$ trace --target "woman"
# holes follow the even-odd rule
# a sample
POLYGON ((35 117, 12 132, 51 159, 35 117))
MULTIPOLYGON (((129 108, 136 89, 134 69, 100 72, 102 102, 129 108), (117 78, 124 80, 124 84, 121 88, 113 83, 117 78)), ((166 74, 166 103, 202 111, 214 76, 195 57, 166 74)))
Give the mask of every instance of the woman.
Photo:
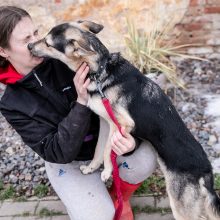
MULTIPOLYGON (((97 140, 99 127, 99 121, 97 116, 89 110, 86 106, 88 100, 87 87, 91 81, 86 78, 89 68, 84 62, 75 74, 66 65, 57 60, 38 58, 31 55, 27 47, 28 44, 38 39, 38 33, 34 26, 30 16, 27 12, 20 8, 9 6, 1 6, 0 11, 0 82, 7 84, 6 90, 1 100, 0 109, 5 118, 20 135, 25 143, 30 147, 41 157, 45 160, 46 170, 50 181, 56 192, 67 208, 68 213, 71 219, 78 220, 86 220, 91 219, 95 220, 112 219, 114 215, 114 206, 108 191, 100 178, 100 170, 87 176, 80 173, 79 166, 88 162, 92 159, 97 140)), ((123 136, 117 130, 113 135, 111 141, 113 150, 117 153, 118 157, 119 170, 121 178, 121 190, 124 197, 124 208, 122 218, 128 220, 134 218, 129 203, 129 198, 132 194, 140 185, 143 180, 150 176, 155 169, 156 165, 156 161, 155 154, 149 144, 141 143, 139 147, 138 140, 133 137, 123 129, 123 136), (129 155, 123 155, 129 152, 129 155)), ((114 198, 114 189, 112 189, 111 194, 114 198)))

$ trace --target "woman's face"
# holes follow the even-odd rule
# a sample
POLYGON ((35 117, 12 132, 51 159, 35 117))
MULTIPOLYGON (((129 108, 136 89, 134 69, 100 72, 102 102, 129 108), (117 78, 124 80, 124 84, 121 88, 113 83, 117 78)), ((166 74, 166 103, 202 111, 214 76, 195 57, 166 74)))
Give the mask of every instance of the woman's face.
POLYGON ((15 27, 11 35, 9 42, 10 47, 8 49, 4 49, 8 57, 7 58, 9 62, 13 65, 18 72, 25 75, 27 74, 35 67, 43 61, 43 58, 35 57, 31 54, 27 47, 27 46, 30 42, 34 42, 38 40, 38 31, 35 27, 32 21, 29 17, 23 17, 15 27))

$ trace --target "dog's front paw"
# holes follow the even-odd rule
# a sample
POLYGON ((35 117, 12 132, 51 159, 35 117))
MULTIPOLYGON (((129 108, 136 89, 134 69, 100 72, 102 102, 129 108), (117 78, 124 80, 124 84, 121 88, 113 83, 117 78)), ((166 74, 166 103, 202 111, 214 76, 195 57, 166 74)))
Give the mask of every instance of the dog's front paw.
POLYGON ((84 174, 89 174, 94 172, 94 171, 93 167, 92 167, 88 165, 89 166, 85 165, 81 165, 80 168, 81 172, 84 174))
POLYGON ((109 179, 108 179, 106 183, 105 181, 105 186, 110 189, 113 183, 113 176, 111 175, 109 179))
POLYGON ((111 177, 112 171, 113 170, 108 169, 104 169, 101 174, 101 177, 102 181, 106 183, 109 179, 111 177))

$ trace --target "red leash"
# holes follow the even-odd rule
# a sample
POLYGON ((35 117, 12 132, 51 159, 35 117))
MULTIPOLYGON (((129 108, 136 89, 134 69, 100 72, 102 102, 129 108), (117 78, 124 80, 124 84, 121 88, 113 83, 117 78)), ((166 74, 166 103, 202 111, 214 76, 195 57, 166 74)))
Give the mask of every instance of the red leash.
MULTIPOLYGON (((113 167, 113 183, 116 189, 116 191, 118 202, 118 206, 115 212, 114 220, 120 220, 123 208, 123 199, 121 191, 121 186, 119 173, 118 166, 116 161, 117 157, 116 153, 113 151, 111 151, 111 159, 113 167)), ((109 101, 104 94, 102 90, 102 87, 100 81, 95 78, 97 88, 101 96, 103 104, 110 117, 115 124, 119 130, 121 134, 122 134, 120 125, 115 117, 115 116, 110 103, 109 101)), ((101 67, 104 68, 104 66, 101 67)))
MULTIPOLYGON (((118 206, 115 213, 114 220, 120 220, 121 214, 122 214, 123 206, 123 199, 120 187, 120 178, 119 173, 118 166, 116 161, 117 157, 116 153, 112 150, 111 153, 111 159, 113 167, 113 184, 115 185, 117 196, 118 202, 118 206)), ((113 111, 108 99, 107 98, 102 96, 102 101, 104 106, 110 117, 115 124, 119 130, 122 135, 121 128, 121 127, 116 119, 113 111)))

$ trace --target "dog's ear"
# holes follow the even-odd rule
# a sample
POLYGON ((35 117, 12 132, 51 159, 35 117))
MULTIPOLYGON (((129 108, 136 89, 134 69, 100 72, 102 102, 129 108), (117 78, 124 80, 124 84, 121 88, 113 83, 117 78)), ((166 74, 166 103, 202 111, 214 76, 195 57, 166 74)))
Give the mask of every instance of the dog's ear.
POLYGON ((103 25, 98 24, 94 22, 88 21, 83 21, 80 20, 76 22, 79 23, 81 28, 87 31, 89 31, 95 34, 99 33, 104 27, 103 25))
POLYGON ((90 45, 83 40, 73 40, 72 42, 74 46, 73 54, 78 57, 82 56, 91 55, 95 54, 96 53, 90 45))
POLYGON ((95 52, 93 48, 91 48, 91 46, 89 44, 82 40, 79 40, 75 42, 79 45, 79 47, 80 49, 86 51, 87 53, 89 52, 92 53, 90 52, 94 53, 95 52))

